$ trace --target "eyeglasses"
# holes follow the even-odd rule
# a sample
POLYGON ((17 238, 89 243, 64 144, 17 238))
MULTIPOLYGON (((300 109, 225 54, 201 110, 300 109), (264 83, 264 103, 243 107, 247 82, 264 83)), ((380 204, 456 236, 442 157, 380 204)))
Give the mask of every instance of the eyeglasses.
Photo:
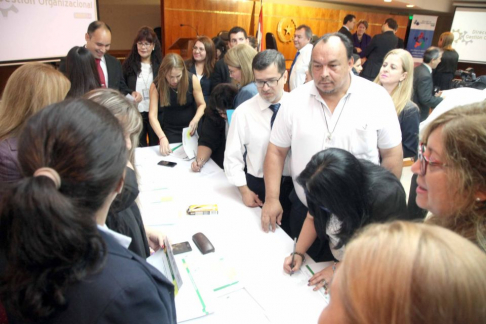
POLYGON ((275 87, 278 83, 279 81, 283 76, 285 72, 283 72, 279 79, 275 80, 270 80, 266 81, 256 80, 255 81, 256 86, 260 88, 264 87, 264 86, 266 83, 268 87, 275 87))
POLYGON ((427 170, 427 165, 429 165, 433 167, 438 166, 443 167, 450 166, 446 164, 441 162, 439 162, 431 161, 426 158, 424 154, 426 149, 426 144, 424 143, 420 143, 419 146, 418 155, 418 159, 420 162, 420 175, 423 176, 426 174, 427 170))
POLYGON ((137 46, 140 47, 149 47, 153 44, 151 43, 147 43, 137 42, 137 46))

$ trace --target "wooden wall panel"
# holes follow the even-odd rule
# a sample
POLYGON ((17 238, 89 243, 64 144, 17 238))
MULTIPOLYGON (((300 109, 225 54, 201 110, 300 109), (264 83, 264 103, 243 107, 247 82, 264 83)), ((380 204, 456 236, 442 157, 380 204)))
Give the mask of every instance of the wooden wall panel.
MULTIPOLYGON (((171 51, 167 50, 171 44, 180 37, 195 37, 195 33, 190 27, 180 27, 181 23, 199 27, 199 35, 216 36, 220 30, 228 30, 234 26, 240 26, 246 29, 253 36, 257 28, 260 9, 260 2, 247 1, 203 0, 194 1, 190 0, 163 0, 165 26, 164 31, 166 39, 165 46, 166 53, 171 51)), ((283 21, 290 22, 292 29, 290 36, 293 36, 294 28, 299 25, 305 24, 312 28, 314 34, 321 36, 326 33, 337 31, 342 26, 342 22, 346 14, 354 14, 358 20, 365 19, 369 22, 368 33, 372 36, 381 32, 381 27, 386 18, 391 17, 397 20, 399 27, 397 35, 403 39, 405 35, 409 17, 380 13, 319 8, 273 3, 264 3, 263 16, 264 33, 273 32, 277 38, 277 46, 287 60, 293 60, 296 50, 292 42, 282 43, 277 36, 279 22, 283 21)))

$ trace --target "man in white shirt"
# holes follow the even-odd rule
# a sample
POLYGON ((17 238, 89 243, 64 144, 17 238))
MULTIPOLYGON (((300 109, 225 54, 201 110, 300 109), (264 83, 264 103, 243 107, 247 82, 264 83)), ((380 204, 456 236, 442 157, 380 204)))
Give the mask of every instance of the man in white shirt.
MULTIPOLYGON (((266 200, 262 210, 262 222, 264 231, 275 230, 275 222, 283 212, 279 201, 279 181, 288 151, 292 148, 292 154, 290 158, 290 168, 297 197, 296 202, 306 205, 304 190, 295 180, 305 167, 313 155, 329 147, 337 147, 353 153, 356 157, 369 160, 382 165, 400 178, 402 165, 401 131, 393 103, 390 97, 382 87, 354 75, 351 70, 353 65, 352 54, 353 46, 346 36, 340 33, 324 35, 315 45, 312 53, 311 70, 314 81, 305 84, 289 95, 289 99, 285 102, 275 122, 267 152, 264 167, 266 191, 266 200)), ((292 207, 290 222, 292 236, 298 236, 307 212, 303 205, 304 212, 294 217, 294 201, 291 197, 292 207)))
POLYGON ((294 36, 294 45, 297 50, 297 52, 291 67, 289 77, 289 85, 290 91, 305 83, 306 75, 306 71, 308 71, 313 47, 310 41, 312 37, 312 32, 310 28, 306 25, 301 25, 296 28, 294 36))
MULTIPOLYGON (((226 142, 224 165, 225 172, 229 182, 238 187, 245 205, 249 207, 262 206, 265 198, 265 186, 263 178, 263 165, 272 127, 280 107, 285 101, 288 95, 284 90, 284 86, 287 80, 287 74, 284 55, 275 50, 266 50, 257 54, 253 60, 252 66, 256 84, 259 94, 241 104, 233 114, 226 142), (247 169, 245 174, 245 164, 247 169)), ((291 178, 280 176, 279 185, 280 204, 288 205, 288 196, 293 187, 291 178)), ((285 169, 284 175, 288 175, 285 169)), ((285 229, 285 224, 281 227, 285 229)))

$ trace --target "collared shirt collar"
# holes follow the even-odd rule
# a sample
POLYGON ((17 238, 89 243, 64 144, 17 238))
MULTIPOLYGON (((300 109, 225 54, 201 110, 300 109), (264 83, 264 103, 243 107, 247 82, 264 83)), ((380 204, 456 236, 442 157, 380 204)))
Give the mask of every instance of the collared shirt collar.
MULTIPOLYGON (((269 106, 273 104, 273 103, 267 101, 260 96, 260 94, 258 94, 257 97, 257 103, 261 111, 262 111, 269 108, 269 106)), ((280 99, 277 103, 281 103, 288 94, 288 93, 284 91, 281 98, 280 99)))
POLYGON ((432 73, 432 69, 428 64, 424 63, 421 63, 426 66, 429 72, 432 73))
POLYGON ((116 232, 110 229, 106 226, 106 224, 103 226, 98 224, 97 226, 99 230, 109 235, 116 240, 119 244, 128 249, 128 247, 130 244, 132 240, 132 238, 116 232))
POLYGON ((349 31, 351 30, 345 25, 342 26, 347 29, 349 31))

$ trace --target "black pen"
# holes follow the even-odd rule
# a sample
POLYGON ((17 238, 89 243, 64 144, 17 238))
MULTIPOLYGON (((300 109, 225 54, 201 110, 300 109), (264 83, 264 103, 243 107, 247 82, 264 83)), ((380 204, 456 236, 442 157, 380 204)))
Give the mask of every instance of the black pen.
POLYGON ((294 273, 292 269, 293 269, 294 265, 294 258, 296 250, 296 245, 297 237, 295 237, 294 240, 294 245, 293 250, 291 263, 291 267, 290 276, 294 273))

